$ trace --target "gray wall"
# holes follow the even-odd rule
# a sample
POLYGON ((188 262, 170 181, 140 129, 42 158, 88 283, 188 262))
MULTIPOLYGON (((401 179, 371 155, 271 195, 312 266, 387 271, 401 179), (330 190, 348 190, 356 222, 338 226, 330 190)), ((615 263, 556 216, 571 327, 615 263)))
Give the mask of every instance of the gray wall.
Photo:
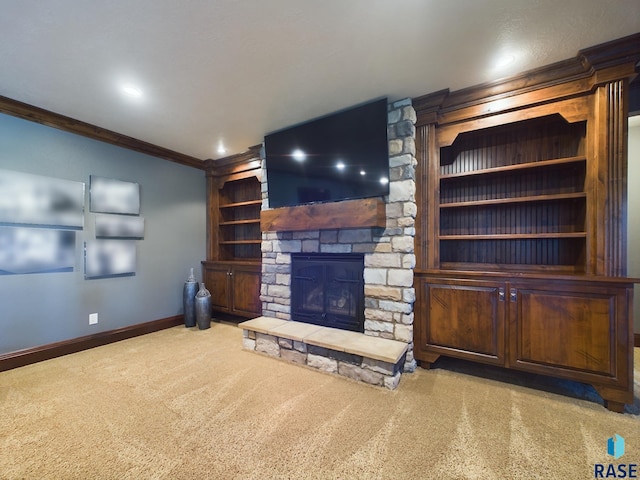
MULTIPOLYGON (((627 245, 628 255, 628 268, 627 272, 628 276, 633 277, 640 278, 640 221, 637 216, 640 203, 640 116, 630 118, 630 123, 628 139, 628 208, 629 212, 628 217, 628 241, 627 245)), ((634 332, 640 335, 640 285, 636 284, 634 291, 634 332)))
POLYGON ((204 259, 206 235, 205 176, 203 171, 170 162, 6 115, 0 113, 0 169, 13 170, 85 183, 85 228, 76 233, 76 259, 74 272, 20 275, 0 275, 0 354, 74 338, 182 314, 182 288, 190 267, 194 267, 197 279, 201 279, 200 261, 204 259), (89 175, 112 178, 139 183, 141 187, 141 215, 145 220, 145 239, 137 241, 136 276, 85 280, 83 241, 95 238, 95 214, 89 212, 89 175), (89 326, 90 313, 99 313, 99 324, 89 326))

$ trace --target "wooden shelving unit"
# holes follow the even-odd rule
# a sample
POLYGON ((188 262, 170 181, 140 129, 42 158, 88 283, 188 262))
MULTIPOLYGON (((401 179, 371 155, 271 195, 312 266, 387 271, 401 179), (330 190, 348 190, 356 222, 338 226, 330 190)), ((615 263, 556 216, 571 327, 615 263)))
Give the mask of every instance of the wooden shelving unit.
POLYGON ((622 411, 625 403, 633 403, 633 330, 632 313, 633 279, 626 278, 626 133, 628 88, 640 56, 640 33, 619 41, 581 51, 577 58, 551 65, 512 78, 455 92, 443 91, 413 99, 417 114, 417 195, 414 342, 416 359, 426 368, 441 355, 455 357, 593 384, 611 410, 622 411))
POLYGON ((207 161, 208 197, 208 216, 207 260, 203 262, 203 278, 212 296, 213 311, 244 317, 258 317, 261 313, 260 291, 261 277, 261 245, 260 214, 262 202, 261 197, 261 162, 259 156, 259 146, 250 148, 247 152, 222 159, 207 161))
POLYGON ((585 271, 587 193, 586 189, 585 122, 571 124, 555 115, 515 122, 511 124, 459 134, 453 144, 440 147, 439 153, 438 184, 439 196, 434 215, 439 217, 437 255, 448 266, 469 263, 469 268, 487 270, 487 266, 520 264, 531 270, 539 265, 560 267, 565 264, 567 272, 585 271), (549 158, 559 153, 561 158, 549 158))
POLYGON ((260 221, 260 210, 262 202, 260 196, 260 180, 254 176, 234 180, 229 178, 219 190, 218 234, 219 260, 259 260, 261 256, 260 247, 261 242, 260 221))

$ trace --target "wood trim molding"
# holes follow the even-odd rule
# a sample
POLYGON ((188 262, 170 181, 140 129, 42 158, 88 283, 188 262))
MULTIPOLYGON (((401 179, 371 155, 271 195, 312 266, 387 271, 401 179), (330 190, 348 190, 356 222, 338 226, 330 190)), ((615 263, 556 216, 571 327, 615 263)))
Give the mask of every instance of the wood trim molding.
POLYGON ((211 176, 215 177, 224 176, 240 173, 248 170, 261 169, 261 164, 260 151, 263 145, 259 144, 248 148, 246 151, 240 153, 217 159, 208 159, 204 162, 207 173, 207 176, 211 176))
POLYGON ((640 333, 636 333, 634 336, 634 346, 636 347, 640 347, 640 333))
POLYGON ((78 120, 15 100, 0 95, 0 112, 37 123, 86 137, 159 158, 202 170, 205 170, 205 164, 203 160, 180 153, 112 131, 78 120))
POLYGON ((378 198, 364 199, 286 207, 265 210, 261 211, 261 231, 293 231, 350 228, 379 227, 386 228, 386 206, 383 200, 378 198))
POLYGON ((247 170, 223 176, 215 176, 207 175, 207 179, 211 179, 212 185, 217 189, 223 188, 224 184, 230 181, 234 181, 243 179, 251 177, 256 177, 260 182, 262 175, 262 170, 259 168, 253 168, 253 170, 247 170))
POLYGON ((0 356, 0 372, 24 366, 42 361, 112 343, 183 324, 183 314, 134 325, 50 344, 7 353, 0 356))

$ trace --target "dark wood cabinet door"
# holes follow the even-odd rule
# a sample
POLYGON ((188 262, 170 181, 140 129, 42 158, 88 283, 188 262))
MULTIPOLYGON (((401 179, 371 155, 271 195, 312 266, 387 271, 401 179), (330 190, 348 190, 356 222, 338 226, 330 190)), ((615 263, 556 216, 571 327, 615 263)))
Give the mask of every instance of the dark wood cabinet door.
POLYGON ((623 390, 629 387, 629 362, 628 358, 629 332, 627 319, 628 314, 628 295, 626 289, 603 286, 598 287, 573 284, 552 284, 544 286, 521 285, 511 284, 511 293, 517 298, 512 308, 510 333, 511 337, 510 362, 512 367, 540 373, 563 377, 594 384, 615 385, 623 390))
POLYGON ((423 291, 421 295, 424 301, 424 320, 419 334, 421 344, 419 348, 432 354, 447 355, 501 365, 505 364, 505 327, 504 286, 490 282, 438 279, 430 279, 422 284, 423 291))
POLYGON ((232 313, 245 316, 257 316, 261 315, 262 309, 260 298, 261 278, 260 265, 249 265, 245 266, 234 266, 231 271, 232 296, 233 300, 232 305, 232 313))
POLYGON ((216 311, 250 318, 260 316, 262 311, 262 307, 260 299, 261 279, 261 264, 257 263, 215 262, 203 262, 203 275, 207 288, 211 294, 212 310, 216 311))
POLYGON ((206 287, 211 292, 211 302, 213 310, 229 312, 231 307, 229 295, 229 285, 230 271, 228 267, 224 265, 217 266, 215 265, 207 265, 204 269, 204 275, 206 287))

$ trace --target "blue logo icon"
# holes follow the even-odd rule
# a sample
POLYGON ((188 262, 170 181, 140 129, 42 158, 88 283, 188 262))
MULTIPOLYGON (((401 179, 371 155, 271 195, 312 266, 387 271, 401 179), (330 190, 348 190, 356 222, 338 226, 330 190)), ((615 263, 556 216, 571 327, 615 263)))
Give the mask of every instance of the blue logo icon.
POLYGON ((611 456, 613 456, 616 460, 620 458, 624 453, 625 449, 625 443, 624 438, 617 434, 614 434, 614 436, 608 439, 607 446, 607 453, 611 456))

